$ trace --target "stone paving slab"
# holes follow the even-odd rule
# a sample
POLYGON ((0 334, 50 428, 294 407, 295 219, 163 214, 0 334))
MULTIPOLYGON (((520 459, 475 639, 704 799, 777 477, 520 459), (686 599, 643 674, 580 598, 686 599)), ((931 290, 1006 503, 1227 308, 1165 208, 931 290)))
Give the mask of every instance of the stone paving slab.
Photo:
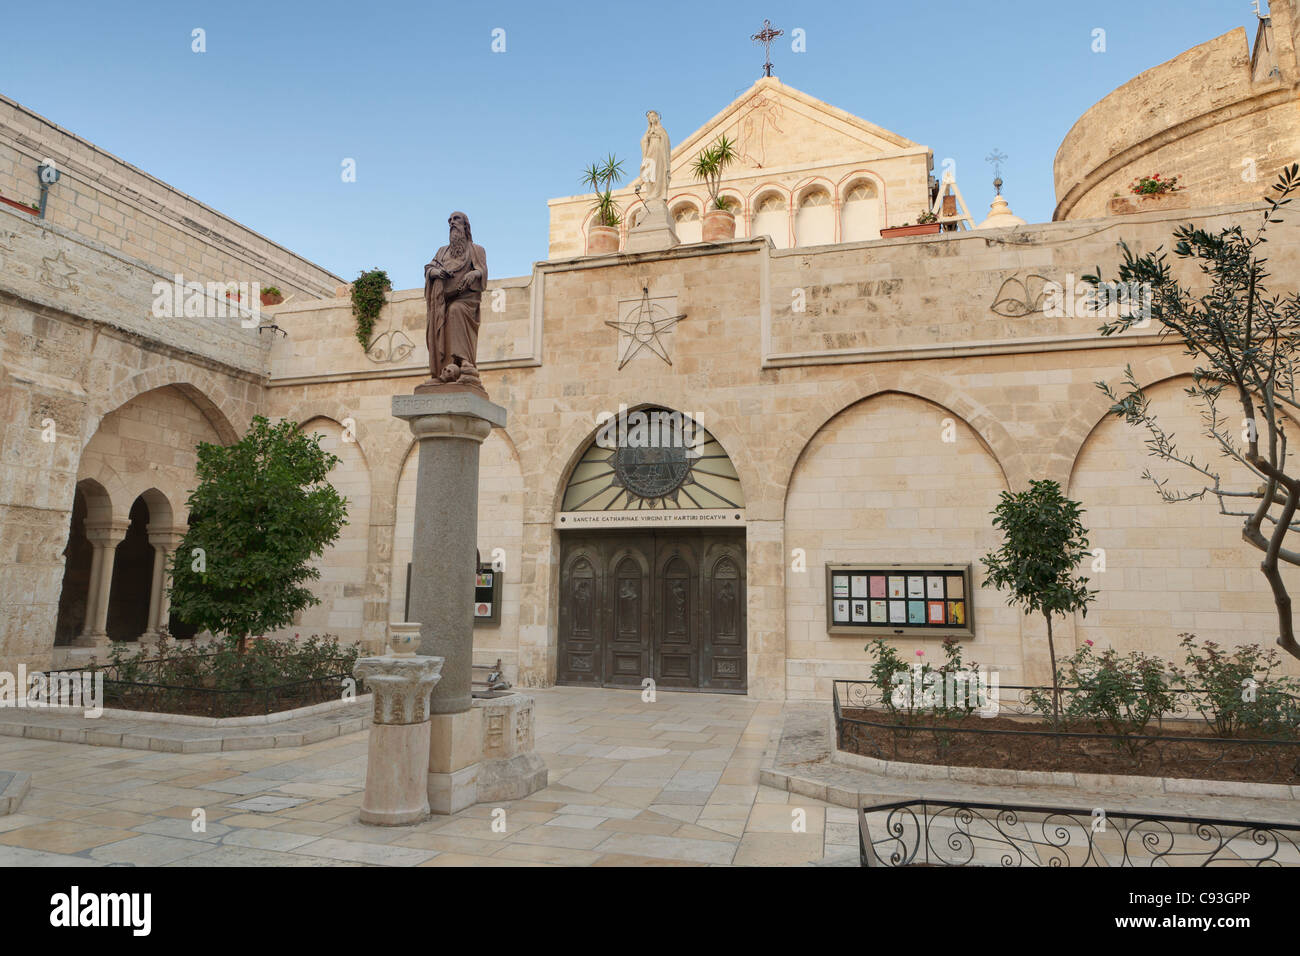
MULTIPOLYGON (((763 745, 781 726, 782 706, 730 695, 659 693, 654 703, 642 701, 639 690, 548 688, 534 691, 538 751, 551 769, 549 787, 522 800, 476 806, 404 828, 365 827, 357 820, 368 754, 365 729, 295 746, 282 742, 264 749, 186 750, 183 744, 203 740, 213 728, 197 726, 117 726, 100 717, 98 733, 146 738, 161 732, 182 745, 123 750, 60 738, 81 728, 66 719, 41 720, 41 733, 0 737, 0 764, 32 780, 21 811, 0 819, 0 865, 321 866, 587 866, 849 865, 857 849, 843 842, 848 810, 759 784, 763 745), (791 822, 799 817, 808 824, 798 833, 791 822), (493 825, 504 809, 504 831, 493 825)), ((286 721, 275 728, 277 736, 299 729, 286 721)))
POLYGON ((16 812, 29 788, 30 782, 30 774, 13 771, 0 770, 0 817, 16 812))
POLYGON ((972 784, 944 779, 922 780, 893 777, 832 762, 832 727, 829 704, 788 704, 781 730, 770 744, 760 775, 761 784, 849 808, 908 799, 930 799, 994 803, 999 802, 1085 808, 1102 807, 1112 813, 1131 812, 1197 816, 1274 823, 1296 823, 1298 811, 1294 800, 1191 794, 1125 792, 1119 785, 1103 791, 1044 785, 1020 786, 972 784))

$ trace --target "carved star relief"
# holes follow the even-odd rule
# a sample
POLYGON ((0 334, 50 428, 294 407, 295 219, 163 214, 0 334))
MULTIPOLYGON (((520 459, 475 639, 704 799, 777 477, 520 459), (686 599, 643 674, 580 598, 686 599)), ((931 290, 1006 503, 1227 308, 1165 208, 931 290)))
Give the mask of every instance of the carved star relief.
POLYGON ((43 265, 38 274, 39 281, 56 290, 78 292, 78 287, 72 280, 79 272, 67 261, 64 250, 60 249, 55 257, 42 257, 43 265))
POLYGON ((685 318, 685 314, 668 315, 666 310, 650 301, 648 287, 643 287, 643 297, 637 309, 629 314, 626 319, 619 321, 605 321, 606 325, 628 337, 618 366, 620 370, 643 349, 648 349, 665 361, 669 366, 673 365, 661 336, 672 331, 677 322, 685 318))

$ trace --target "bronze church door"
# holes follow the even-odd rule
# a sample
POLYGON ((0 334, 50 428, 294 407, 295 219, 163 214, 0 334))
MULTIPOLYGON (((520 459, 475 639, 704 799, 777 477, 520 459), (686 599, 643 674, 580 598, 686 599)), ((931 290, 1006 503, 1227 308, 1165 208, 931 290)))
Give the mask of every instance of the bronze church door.
POLYGON ((562 545, 557 680, 562 684, 639 688, 647 676, 664 689, 744 692, 746 685, 745 653, 744 532, 664 531, 565 536, 562 545))

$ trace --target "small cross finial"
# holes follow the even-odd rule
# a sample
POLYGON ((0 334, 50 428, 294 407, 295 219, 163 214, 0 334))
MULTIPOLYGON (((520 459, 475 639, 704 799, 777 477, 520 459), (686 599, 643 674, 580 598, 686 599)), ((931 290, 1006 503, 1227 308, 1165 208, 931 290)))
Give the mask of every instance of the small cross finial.
POLYGON ((772 27, 769 20, 765 18, 763 30, 751 36, 751 40, 764 43, 765 53, 764 76, 772 77, 772 64, 770 58, 770 45, 772 41, 784 35, 784 31, 772 27))
POLYGON ((995 177, 994 182, 996 195, 1000 195, 1000 191, 1002 184, 1000 173, 1000 164, 1009 157, 1002 153, 995 147, 993 151, 986 157, 986 161, 993 165, 995 177))

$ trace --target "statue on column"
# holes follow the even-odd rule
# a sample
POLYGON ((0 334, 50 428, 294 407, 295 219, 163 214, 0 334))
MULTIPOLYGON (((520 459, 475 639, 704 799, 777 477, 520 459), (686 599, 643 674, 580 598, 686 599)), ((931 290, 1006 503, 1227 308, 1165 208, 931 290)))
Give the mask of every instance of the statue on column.
POLYGON ((426 333, 430 364, 430 378, 415 389, 417 393, 453 386, 455 390, 468 389, 486 396, 475 364, 479 329, 481 296, 487 281, 486 253, 483 247, 473 243, 469 220, 463 212, 453 212, 449 218, 449 244, 440 248, 425 269, 426 333))

